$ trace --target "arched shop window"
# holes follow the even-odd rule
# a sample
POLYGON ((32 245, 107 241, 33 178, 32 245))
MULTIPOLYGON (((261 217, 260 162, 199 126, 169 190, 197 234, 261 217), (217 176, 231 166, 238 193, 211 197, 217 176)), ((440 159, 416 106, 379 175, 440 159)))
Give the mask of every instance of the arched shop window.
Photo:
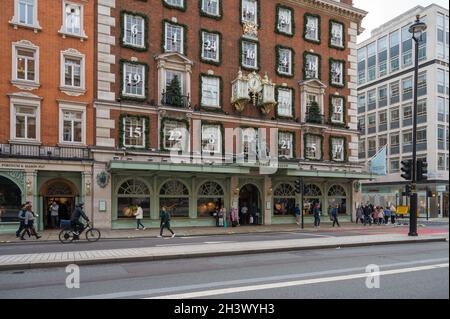
POLYGON ((176 180, 172 180, 167 182, 161 187, 159 201, 160 207, 166 207, 168 211, 172 217, 189 217, 189 191, 187 187, 181 182, 176 180))
POLYGON ((274 209, 273 214, 276 216, 286 216, 290 215, 295 216, 295 208, 296 202, 295 195, 295 190, 292 185, 287 183, 283 183, 276 188, 274 192, 274 209))
POLYGON ((334 185, 332 186, 331 186, 328 192, 328 205, 330 212, 333 207, 337 206, 339 214, 346 214, 347 210, 347 195, 345 189, 340 185, 334 185))
POLYGON ((137 209, 137 205, 140 204, 143 209, 144 213, 144 218, 150 218, 150 199, 151 193, 149 187, 143 181, 136 179, 129 179, 122 183, 118 191, 117 197, 118 219, 135 219, 135 214, 137 209))
POLYGON ((22 204, 22 195, 21 191, 17 185, 13 182, 7 178, 0 176, 0 222, 18 222, 18 213, 20 208, 22 204))
POLYGON ((222 186, 215 182, 207 182, 201 185, 198 192, 197 209, 199 218, 212 217, 216 209, 220 209, 224 204, 224 192, 222 186))
POLYGON ((307 184, 306 186, 305 184, 304 199, 304 208, 307 209, 309 214, 311 215, 313 214, 312 209, 313 208, 315 204, 319 203, 322 210, 322 192, 318 186, 314 184, 307 184))

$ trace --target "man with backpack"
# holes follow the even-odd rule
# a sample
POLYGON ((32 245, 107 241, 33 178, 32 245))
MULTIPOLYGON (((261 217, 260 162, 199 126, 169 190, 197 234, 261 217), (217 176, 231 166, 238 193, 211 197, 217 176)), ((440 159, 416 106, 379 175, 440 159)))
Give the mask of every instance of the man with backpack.
POLYGON ((167 211, 166 207, 162 207, 162 209, 160 213, 161 222, 160 235, 157 236, 158 238, 162 238, 164 228, 166 228, 172 233, 172 237, 173 239, 176 235, 172 230, 170 224, 171 217, 169 212, 167 211))

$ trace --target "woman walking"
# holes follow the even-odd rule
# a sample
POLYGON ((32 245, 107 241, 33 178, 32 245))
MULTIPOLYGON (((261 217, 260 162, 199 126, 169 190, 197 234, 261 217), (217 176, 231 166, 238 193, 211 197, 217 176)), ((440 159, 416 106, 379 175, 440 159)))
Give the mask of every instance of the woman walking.
POLYGON ((37 234, 34 225, 35 218, 39 216, 37 215, 32 211, 32 206, 30 202, 26 207, 25 220, 24 219, 25 226, 25 228, 22 232, 21 236, 21 240, 25 240, 24 236, 26 232, 30 232, 32 236, 35 236, 37 240, 38 239, 42 237, 37 234))
POLYGON ((156 237, 161 238, 162 238, 164 228, 166 228, 172 233, 172 237, 173 239, 176 235, 172 230, 170 224, 171 215, 168 213, 166 207, 162 207, 162 209, 160 213, 161 220, 161 224, 160 235, 156 237))
POLYGON ((137 206, 136 216, 137 226, 136 230, 140 230, 140 228, 141 226, 143 230, 146 230, 146 227, 142 224, 143 214, 143 210, 140 203, 138 203, 137 206))

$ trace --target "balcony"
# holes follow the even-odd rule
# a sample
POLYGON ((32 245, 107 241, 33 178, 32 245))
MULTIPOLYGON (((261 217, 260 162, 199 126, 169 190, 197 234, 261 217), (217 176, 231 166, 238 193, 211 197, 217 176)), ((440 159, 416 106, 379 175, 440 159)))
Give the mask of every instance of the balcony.
POLYGON ((305 121, 306 123, 319 124, 325 124, 325 116, 320 114, 312 113, 305 113, 305 121))
POLYGON ((29 158, 36 159, 59 160, 79 161, 84 160, 92 160, 92 154, 89 148, 75 147, 59 147, 35 145, 17 144, 0 144, 0 157, 5 158, 29 158))
POLYGON ((189 95, 185 96, 179 96, 172 94, 164 92, 163 91, 162 96, 161 104, 165 106, 169 106, 181 108, 186 108, 186 109, 191 107, 190 101, 190 97, 189 95))

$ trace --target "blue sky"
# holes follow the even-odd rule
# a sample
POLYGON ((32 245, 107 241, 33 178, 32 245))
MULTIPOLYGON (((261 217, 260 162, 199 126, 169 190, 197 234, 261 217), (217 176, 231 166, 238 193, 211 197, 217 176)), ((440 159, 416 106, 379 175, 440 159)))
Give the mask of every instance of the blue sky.
POLYGON ((354 0, 354 6, 369 12, 363 22, 363 27, 367 30, 357 38, 359 43, 369 38, 371 30, 399 15, 418 5, 421 5, 425 7, 433 3, 435 3, 445 8, 449 8, 448 0, 397 0, 354 0))

